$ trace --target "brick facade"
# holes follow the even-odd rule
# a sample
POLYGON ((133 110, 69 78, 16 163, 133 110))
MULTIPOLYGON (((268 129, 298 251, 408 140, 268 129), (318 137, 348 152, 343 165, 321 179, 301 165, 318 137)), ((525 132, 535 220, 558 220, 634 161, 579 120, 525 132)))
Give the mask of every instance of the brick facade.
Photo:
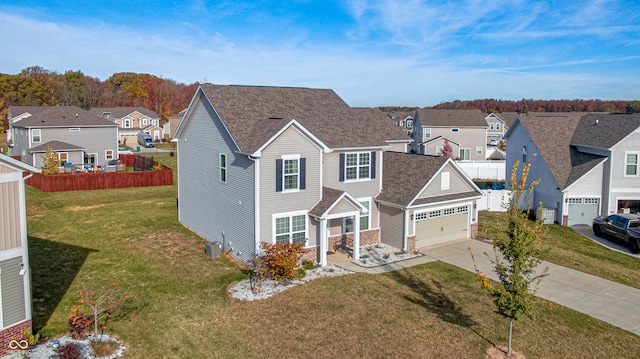
MULTIPOLYGON (((353 247, 353 234, 346 234, 342 235, 333 236, 329 237, 329 246, 328 250, 333 251, 339 248, 349 248, 353 247)), ((360 244, 361 246, 369 244, 376 244, 380 242, 379 228, 374 230, 360 231, 360 244)))
POLYGON ((413 236, 408 236, 407 241, 407 251, 408 253, 416 251, 416 237, 415 235, 413 236))
POLYGON ((24 331, 31 331, 31 320, 26 321, 0 331, 0 357, 8 354, 15 351, 9 347, 9 343, 13 340, 20 340, 24 338, 24 331))
POLYGON ((303 253, 301 257, 301 262, 309 261, 315 263, 319 263, 319 250, 318 252, 319 247, 315 245, 315 247, 306 248, 303 253))
POLYGON ((471 224, 471 229, 470 238, 477 239, 478 237, 478 223, 473 223, 475 224, 471 224))

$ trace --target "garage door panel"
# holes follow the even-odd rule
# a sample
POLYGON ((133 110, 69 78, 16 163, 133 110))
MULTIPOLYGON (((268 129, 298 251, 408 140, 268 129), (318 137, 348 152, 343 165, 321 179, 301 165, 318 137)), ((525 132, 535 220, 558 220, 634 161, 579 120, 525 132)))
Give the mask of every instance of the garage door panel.
POLYGON ((590 225, 592 224, 592 220, 598 215, 599 211, 599 204, 597 200, 591 199, 577 199, 571 198, 568 209, 568 225, 570 226, 583 224, 590 225), (572 202, 578 202, 576 203, 570 203, 572 202))
POLYGON ((444 216, 422 220, 416 222, 416 247, 422 247, 441 243, 457 239, 468 237, 468 219, 469 213, 461 213, 457 214, 444 216))

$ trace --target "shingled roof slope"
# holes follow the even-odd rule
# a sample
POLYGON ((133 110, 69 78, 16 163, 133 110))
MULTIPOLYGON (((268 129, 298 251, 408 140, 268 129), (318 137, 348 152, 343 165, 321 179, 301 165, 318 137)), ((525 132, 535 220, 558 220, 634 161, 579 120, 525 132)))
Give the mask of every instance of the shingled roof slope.
POLYGON ((568 113, 530 113, 519 116, 519 122, 523 125, 539 151, 538 155, 542 157, 561 188, 565 188, 581 177, 603 159, 604 157, 580 152, 571 146, 571 140, 582 119, 588 113, 580 112, 570 112, 568 113))
POLYGON ((608 149, 612 147, 634 131, 640 127, 640 113, 630 114, 610 114, 599 113, 595 114, 587 114, 581 120, 571 140, 571 144, 575 146, 584 146, 608 149))
POLYGON ((411 202, 419 193, 425 185, 437 172, 444 164, 448 158, 443 156, 432 156, 406 153, 386 152, 383 155, 383 188, 380 194, 376 198, 376 200, 397 204, 403 206, 408 206, 411 202))
POLYGON ((67 127, 104 126, 113 127, 118 126, 113 122, 100 117, 94 116, 85 110, 74 106, 52 106, 50 107, 42 107, 34 113, 30 112, 32 116, 24 118, 12 125, 19 127, 67 127))
POLYGON ((88 111, 96 114, 107 112, 111 113, 112 117, 117 119, 122 118, 134 112, 138 112, 148 117, 153 118, 161 118, 156 112, 143 107, 108 107, 104 108, 93 108, 88 111))
POLYGON ((364 125, 361 130, 363 135, 371 141, 375 143, 383 143, 386 141, 412 141, 412 138, 400 127, 394 124, 385 113, 376 108, 352 108, 353 113, 349 119, 351 121, 356 121, 364 125))
POLYGON ((38 152, 46 152, 50 147, 54 151, 72 151, 85 150, 85 148, 57 140, 51 140, 29 149, 29 152, 33 153, 38 152))
POLYGON ((292 119, 296 120, 326 145, 333 148, 383 146, 387 144, 381 137, 372 139, 369 130, 377 125, 375 119, 369 120, 366 115, 355 111, 330 89, 322 89, 279 87, 239 86, 204 84, 200 86, 243 153, 254 153, 292 119))
POLYGON ((420 108, 417 111, 422 127, 468 127, 487 127, 486 116, 481 110, 462 110, 440 109, 420 108))

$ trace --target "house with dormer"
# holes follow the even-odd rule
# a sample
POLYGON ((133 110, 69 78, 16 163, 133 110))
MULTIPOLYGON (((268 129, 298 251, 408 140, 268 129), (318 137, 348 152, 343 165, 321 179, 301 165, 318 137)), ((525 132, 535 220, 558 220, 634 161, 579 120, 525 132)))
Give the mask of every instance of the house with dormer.
POLYGON ((479 190, 450 158, 416 155, 402 152, 413 141, 381 111, 354 110, 331 90, 325 89, 217 85, 203 84, 197 90, 173 137, 178 149, 178 215, 181 223, 210 241, 220 242, 224 249, 245 263, 260 253, 261 243, 298 243, 304 247, 306 258, 323 265, 336 246, 350 247, 354 258, 359 258, 359 245, 383 242, 407 252, 428 244, 473 236, 477 231, 476 201, 481 195, 479 190))
POLYGON ((111 108, 91 108, 89 112, 103 118, 110 120, 118 125, 118 141, 120 145, 136 146, 137 142, 137 136, 139 132, 149 133, 154 141, 164 139, 164 133, 162 128, 160 116, 154 111, 141 107, 113 107, 111 108))
POLYGON ((479 110, 457 110, 422 108, 415 111, 412 136, 413 140, 412 149, 414 153, 432 155, 441 155, 446 142, 450 143, 455 159, 463 161, 486 160, 487 134, 488 124, 484 114, 479 110))
POLYGON ((530 179, 540 178, 540 184, 534 189, 532 206, 538 207, 540 203, 555 214, 555 221, 565 226, 580 225, 590 225, 595 216, 616 213, 640 213, 640 114, 579 113, 571 112, 568 113, 532 113, 519 115, 507 133, 507 168, 511 168, 515 161, 531 162, 530 179))

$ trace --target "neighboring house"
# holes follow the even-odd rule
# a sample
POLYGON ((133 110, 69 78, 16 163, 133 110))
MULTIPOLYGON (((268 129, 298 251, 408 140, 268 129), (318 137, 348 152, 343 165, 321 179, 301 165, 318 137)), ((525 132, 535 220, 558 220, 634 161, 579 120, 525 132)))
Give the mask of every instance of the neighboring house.
POLYGON ((186 111, 186 108, 178 113, 171 116, 168 119, 162 126, 164 136, 168 136, 168 138, 173 138, 176 131, 180 122, 182 119, 186 111))
POLYGON ((120 145, 136 146, 137 142, 137 134, 140 132, 145 132, 151 135, 154 140, 161 140, 164 136, 160 122, 160 116, 155 112, 142 107, 115 107, 111 108, 93 108, 88 112, 107 119, 117 124, 119 128, 119 136, 118 140, 120 145))
POLYGON ((441 155, 447 140, 451 145, 456 158, 463 161, 470 160, 485 160, 487 156, 486 152, 488 124, 484 114, 479 110, 462 110, 432 109, 422 108, 415 112, 412 150, 418 154, 441 155))
POLYGON ((9 342, 14 338, 20 338, 26 330, 31 331, 31 303, 30 272, 27 239, 25 189, 25 179, 24 172, 39 173, 38 169, 0 153, 0 280, 0 357, 9 353, 9 342))
POLYGON ((51 148, 61 163, 68 162, 78 165, 84 164, 90 166, 104 165, 117 157, 118 126, 111 121, 94 115, 86 110, 73 106, 36 107, 32 106, 9 106, 8 119, 9 124, 8 139, 11 156, 20 157, 22 161, 38 168, 42 167, 47 149, 51 148))
POLYGON ((593 218, 600 214, 607 214, 625 212, 640 213, 640 114, 566 113, 530 113, 518 117, 507 133, 507 170, 511 167, 516 160, 523 162, 531 161, 531 169, 529 180, 540 178, 541 182, 534 190, 533 207, 537 208, 540 201, 544 208, 551 209, 556 215, 556 222, 566 226, 585 224, 590 225, 593 218))
POLYGON ((387 113, 388 117, 396 124, 394 125, 401 127, 409 136, 412 133, 414 125, 414 119, 415 109, 414 111, 404 112, 391 112, 387 113))
POLYGON ((354 258, 359 258, 359 245, 383 242, 408 251, 425 244, 472 236, 477 230, 475 201, 480 195, 478 189, 450 159, 388 151, 392 148, 405 148, 412 140, 382 112, 352 109, 331 90, 321 89, 214 85, 204 84, 198 88, 174 136, 178 149, 178 206, 180 222, 209 240, 222 242, 224 249, 246 263, 259 253, 261 243, 298 243, 304 246, 307 258, 326 266, 328 254, 339 246, 352 248, 354 258))
POLYGON ((509 125, 516 119, 518 114, 514 112, 510 113, 491 113, 486 115, 485 119, 487 123, 487 143, 494 139, 498 142, 502 140, 509 128, 509 125))

